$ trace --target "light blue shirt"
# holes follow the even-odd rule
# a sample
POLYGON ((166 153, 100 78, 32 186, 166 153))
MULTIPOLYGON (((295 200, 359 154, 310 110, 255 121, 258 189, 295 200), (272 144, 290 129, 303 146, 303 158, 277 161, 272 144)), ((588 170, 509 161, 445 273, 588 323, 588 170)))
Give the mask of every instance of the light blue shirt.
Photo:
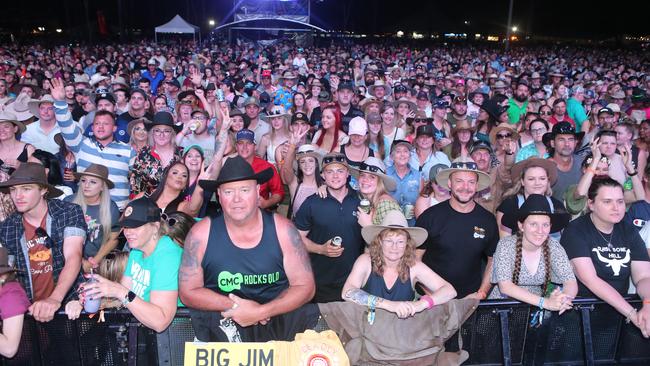
POLYGON ((25 132, 21 136, 20 141, 33 145, 37 149, 43 150, 53 154, 57 154, 60 148, 53 139, 56 134, 61 132, 60 127, 56 125, 47 133, 40 127, 40 121, 37 121, 26 126, 25 132))
POLYGON ((409 172, 403 178, 398 175, 393 165, 386 169, 387 170, 386 174, 394 179, 397 184, 396 190, 388 193, 397 201, 405 215, 410 226, 415 225, 415 218, 413 215, 413 210, 420 191, 421 174, 418 170, 411 168, 409 172))

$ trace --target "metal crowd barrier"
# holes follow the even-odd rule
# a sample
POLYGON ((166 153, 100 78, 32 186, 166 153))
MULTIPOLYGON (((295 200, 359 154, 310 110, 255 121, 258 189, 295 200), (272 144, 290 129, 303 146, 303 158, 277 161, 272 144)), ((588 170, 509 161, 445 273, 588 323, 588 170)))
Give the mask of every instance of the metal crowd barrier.
MULTIPOLYGON (((560 316, 555 313, 546 312, 543 324, 538 327, 531 327, 529 323, 535 308, 518 302, 508 301, 482 301, 473 315, 466 321, 461 329, 463 348, 471 355, 464 365, 607 365, 617 364, 638 365, 650 365, 650 341, 643 338, 639 330, 632 324, 626 324, 622 316, 606 303, 589 299, 574 300, 574 309, 560 316)), ((19 353, 12 359, 0 359, 0 365, 63 365, 67 366, 102 365, 183 365, 184 343, 193 340, 194 336, 188 311, 180 308, 173 322, 165 332, 158 334, 142 325, 125 310, 105 313, 105 322, 98 323, 96 318, 90 319, 85 315, 74 321, 69 321, 64 313, 59 313, 50 323, 39 323, 26 316, 19 353)), ((457 350, 457 335, 451 338, 447 344, 447 351, 457 350)), ((635 306, 640 307, 640 300, 630 300, 635 306)))

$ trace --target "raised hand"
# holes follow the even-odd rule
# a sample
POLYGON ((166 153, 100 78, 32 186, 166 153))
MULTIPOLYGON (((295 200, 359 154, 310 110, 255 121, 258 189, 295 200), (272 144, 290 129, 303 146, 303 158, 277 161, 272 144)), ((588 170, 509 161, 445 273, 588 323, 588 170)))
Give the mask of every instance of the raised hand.
POLYGON ((52 79, 51 80, 51 86, 50 91, 51 95, 55 101, 64 101, 65 99, 65 85, 62 79, 58 78, 54 78, 52 79))

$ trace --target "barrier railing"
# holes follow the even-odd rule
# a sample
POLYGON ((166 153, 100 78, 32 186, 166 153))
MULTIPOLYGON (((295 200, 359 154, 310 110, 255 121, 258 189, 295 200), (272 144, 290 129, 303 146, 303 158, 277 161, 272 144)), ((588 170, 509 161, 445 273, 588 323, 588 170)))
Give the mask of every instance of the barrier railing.
MULTIPOLYGON (((574 300, 574 309, 560 316, 555 313, 546 312, 543 324, 537 328, 529 325, 533 307, 513 301, 487 301, 480 303, 474 314, 466 321, 461 329, 463 347, 471 355, 464 365, 574 365, 617 364, 650 365, 650 341, 643 338, 640 332, 634 325, 625 323, 623 317, 607 304, 589 299, 574 300)), ((158 334, 143 326, 126 311, 105 312, 105 322, 98 323, 96 318, 90 319, 86 314, 74 321, 68 321, 64 313, 59 313, 50 323, 38 323, 30 317, 25 318, 24 330, 18 353, 13 359, 0 359, 0 365, 64 365, 68 366, 99 365, 183 365, 184 343, 193 340, 194 336, 188 311, 180 308, 173 322, 165 332, 158 334)), ((449 351, 457 350, 458 336, 453 336, 446 345, 449 351)), ((635 306, 640 307, 640 300, 630 300, 635 306)))

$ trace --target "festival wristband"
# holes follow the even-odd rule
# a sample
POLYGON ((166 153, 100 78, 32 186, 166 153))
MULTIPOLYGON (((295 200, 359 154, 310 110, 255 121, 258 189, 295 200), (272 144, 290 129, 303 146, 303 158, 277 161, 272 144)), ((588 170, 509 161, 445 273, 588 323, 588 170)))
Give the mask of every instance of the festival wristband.
POLYGON ((487 295, 484 291, 480 290, 476 291, 476 293, 478 296, 480 300, 482 300, 486 299, 487 295))
POLYGON ((430 309, 434 307, 435 306, 435 302, 431 296, 427 295, 421 297, 427 304, 427 309, 430 309))
POLYGON ((644 299, 643 302, 644 305, 649 304, 650 304, 650 299, 644 299))
POLYGON ((544 297, 540 297, 540 299, 538 303, 538 306, 540 310, 543 310, 544 309, 543 305, 544 305, 545 298, 544 297))

